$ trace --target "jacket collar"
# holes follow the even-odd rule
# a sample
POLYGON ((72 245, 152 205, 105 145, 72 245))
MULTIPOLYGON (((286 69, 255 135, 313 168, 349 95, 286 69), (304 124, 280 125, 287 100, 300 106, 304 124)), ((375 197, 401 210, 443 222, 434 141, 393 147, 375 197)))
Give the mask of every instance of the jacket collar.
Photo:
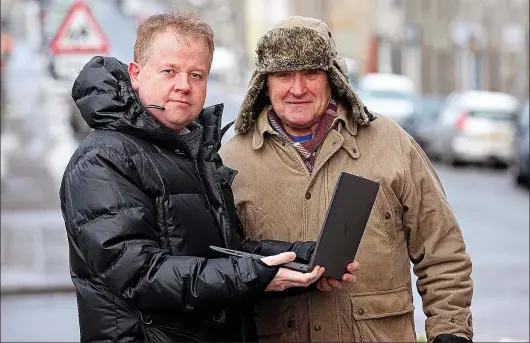
POLYGON ((343 127, 354 137, 357 133, 358 124, 353 120, 352 121, 351 116, 348 116, 347 112, 344 106, 340 104, 339 105, 337 111, 337 115, 338 119, 342 121, 344 126, 343 127))

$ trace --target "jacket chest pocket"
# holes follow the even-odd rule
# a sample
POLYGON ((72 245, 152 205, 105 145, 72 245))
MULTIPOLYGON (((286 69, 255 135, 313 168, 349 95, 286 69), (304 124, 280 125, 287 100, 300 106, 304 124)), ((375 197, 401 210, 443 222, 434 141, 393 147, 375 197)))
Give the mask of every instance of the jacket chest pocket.
POLYGON ((416 340, 414 325, 414 307, 407 288, 401 287, 393 290, 367 294, 356 294, 350 296, 352 312, 352 318, 354 323, 353 330, 353 336, 355 341, 368 342, 389 342, 406 341, 411 342, 416 340))
POLYGON ((402 220, 403 210, 401 205, 391 190, 390 191, 383 186, 381 186, 379 191, 373 208, 371 221, 373 221, 374 226, 382 229, 388 243, 391 247, 395 246, 397 242, 404 239, 402 227, 402 220))

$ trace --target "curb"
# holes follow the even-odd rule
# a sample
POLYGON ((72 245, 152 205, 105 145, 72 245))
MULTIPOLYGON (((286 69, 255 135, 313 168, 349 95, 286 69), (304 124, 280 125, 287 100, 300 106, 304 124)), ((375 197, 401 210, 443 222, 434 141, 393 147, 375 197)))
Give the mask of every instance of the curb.
POLYGON ((24 285, 6 286, 2 285, 0 292, 1 296, 21 295, 38 294, 63 293, 71 293, 76 291, 73 285, 69 285, 63 284, 65 285, 24 285))
POLYGON ((30 294, 68 292, 73 292, 75 289, 70 277, 62 274, 58 275, 40 275, 25 273, 2 272, 0 294, 4 295, 30 294))

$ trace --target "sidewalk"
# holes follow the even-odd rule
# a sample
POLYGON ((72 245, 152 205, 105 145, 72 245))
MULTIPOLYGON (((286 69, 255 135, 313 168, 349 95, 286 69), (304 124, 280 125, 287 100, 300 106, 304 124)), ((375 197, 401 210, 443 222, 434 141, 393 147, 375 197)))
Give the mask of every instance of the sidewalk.
POLYGON ((49 94, 55 92, 58 96, 47 96, 41 104, 44 115, 35 116, 16 106, 7 106, 8 112, 3 119, 1 157, 2 157, 1 200, 1 294, 54 292, 74 290, 69 274, 68 253, 68 245, 59 203, 59 184, 62 171, 71 153, 60 149, 72 149, 72 143, 64 139, 67 133, 60 129, 64 119, 60 118, 60 113, 64 112, 61 102, 61 89, 56 85, 48 84, 49 94))
POLYGON ((5 175, 2 179, 1 196, 1 290, 1 294, 54 292, 65 291, 70 291, 74 289, 70 278, 68 266, 68 248, 62 215, 59 209, 58 192, 56 184, 46 169, 37 161, 23 160, 29 156, 21 149, 17 149, 20 153, 13 153, 2 156, 9 161, 6 167, 5 175))
POLYGON ((12 211, 2 210, 1 217, 1 294, 55 292, 70 291, 74 289, 69 273, 68 256, 68 246, 61 214, 59 210, 28 210, 12 211))

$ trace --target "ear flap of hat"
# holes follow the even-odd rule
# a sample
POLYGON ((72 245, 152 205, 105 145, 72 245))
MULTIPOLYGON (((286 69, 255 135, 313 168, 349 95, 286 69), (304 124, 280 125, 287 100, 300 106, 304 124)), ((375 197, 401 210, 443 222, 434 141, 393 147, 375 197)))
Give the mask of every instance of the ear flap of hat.
POLYGON ((333 63, 337 68, 342 75, 347 79, 348 79, 348 68, 346 62, 342 57, 338 56, 336 56, 333 61, 333 63))
POLYGON ((236 132, 241 133, 247 132, 255 119, 255 113, 259 113, 266 105, 268 100, 265 94, 265 88, 266 74, 256 71, 254 71, 250 82, 235 122, 234 128, 236 132))
POLYGON ((348 73, 346 64, 343 58, 338 57, 335 58, 332 66, 328 72, 330 84, 332 88, 337 94, 341 103, 350 110, 353 118, 359 125, 366 126, 375 118, 369 117, 364 108, 364 104, 349 83, 347 77, 348 73))

